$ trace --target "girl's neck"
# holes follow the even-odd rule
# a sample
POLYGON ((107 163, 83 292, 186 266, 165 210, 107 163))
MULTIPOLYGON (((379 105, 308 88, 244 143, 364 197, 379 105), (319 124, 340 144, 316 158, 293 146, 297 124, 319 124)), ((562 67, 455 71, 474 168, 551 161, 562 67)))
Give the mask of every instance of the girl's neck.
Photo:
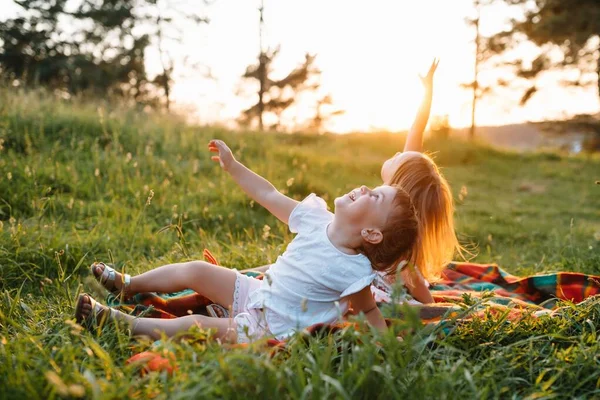
POLYGON ((327 227, 326 233, 332 245, 342 252, 351 255, 355 255, 359 253, 357 249, 361 243, 353 239, 353 234, 342 226, 339 226, 334 219, 327 227))

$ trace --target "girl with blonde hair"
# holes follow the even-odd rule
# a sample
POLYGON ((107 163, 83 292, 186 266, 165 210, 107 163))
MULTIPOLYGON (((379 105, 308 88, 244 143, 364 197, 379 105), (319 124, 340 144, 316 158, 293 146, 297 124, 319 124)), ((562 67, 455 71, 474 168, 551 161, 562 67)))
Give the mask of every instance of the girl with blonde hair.
POLYGON ((417 300, 423 303, 432 303, 433 299, 427 287, 427 280, 437 280, 443 269, 452 259, 456 251, 461 252, 461 247, 455 234, 454 223, 454 207, 452 193, 448 183, 431 157, 423 152, 423 133, 429 118, 433 94, 433 78, 439 62, 434 59, 427 75, 421 78, 425 91, 424 98, 414 122, 410 130, 403 150, 384 162, 381 171, 383 183, 402 186, 409 194, 417 212, 419 224, 419 237, 414 246, 413 257, 401 272, 403 280, 410 294, 417 300))
MULTIPOLYGON (((454 228, 454 207, 452 193, 448 183, 431 157, 423 152, 423 134, 429 119, 433 95, 433 80, 439 61, 434 59, 427 74, 420 77, 425 90, 424 97, 414 122, 408 134, 403 151, 396 154, 384 162, 381 171, 381 177, 384 185, 398 185, 408 193, 415 208, 419 225, 419 235, 413 246, 411 257, 402 261, 399 270, 401 280, 410 295, 420 303, 433 303, 433 298, 429 290, 427 280, 432 281, 438 279, 443 269, 452 259, 455 252, 462 250, 457 239, 454 228)), ((389 292, 389 286, 396 281, 397 275, 382 274, 373 288, 374 295, 383 294, 375 286, 386 286, 389 292)), ((267 271, 269 265, 251 269, 251 271, 267 271)))

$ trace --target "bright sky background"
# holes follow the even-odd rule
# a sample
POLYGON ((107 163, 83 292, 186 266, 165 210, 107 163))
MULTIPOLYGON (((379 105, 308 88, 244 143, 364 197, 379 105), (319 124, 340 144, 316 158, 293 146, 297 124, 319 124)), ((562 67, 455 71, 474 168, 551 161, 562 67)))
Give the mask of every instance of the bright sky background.
MULTIPOLYGON (((317 53, 316 65, 322 70, 322 92, 331 94, 336 107, 346 110, 346 114, 335 118, 328 127, 336 132, 407 129, 412 122, 422 94, 418 73, 425 73, 433 57, 439 57, 441 62, 436 75, 433 115, 448 115, 454 127, 470 125, 470 93, 460 88, 458 84, 472 80, 473 68, 473 32, 465 23, 465 17, 473 14, 471 0, 265 0, 265 45, 273 47, 281 44, 281 53, 274 63, 275 75, 283 76, 303 60, 306 52, 317 53)), ((201 71, 179 69, 173 95, 176 102, 193 110, 201 123, 223 122, 235 119, 243 108, 253 103, 254 98, 235 95, 242 85, 240 78, 248 64, 255 62, 259 51, 258 38, 258 7, 261 0, 216 0, 207 8, 198 0, 188 0, 188 8, 201 7, 210 19, 210 24, 197 28, 181 25, 184 32, 184 44, 173 51, 180 57, 185 56, 210 68, 216 80, 205 79, 201 71)), ((548 83, 524 109, 517 105, 521 92, 501 92, 482 101, 479 108, 478 121, 480 125, 500 125, 531 120, 562 118, 575 113, 596 113, 600 107, 595 89, 585 91, 561 88, 548 76, 548 83)), ((481 21, 483 34, 499 31, 510 14, 505 6, 500 5, 484 10, 481 21)), ((299 121, 314 113, 305 100, 285 114, 285 122, 299 121)), ((150 73, 159 72, 156 53, 149 50, 147 66, 150 73)), ((530 54, 535 55, 530 49, 523 49, 530 54)))

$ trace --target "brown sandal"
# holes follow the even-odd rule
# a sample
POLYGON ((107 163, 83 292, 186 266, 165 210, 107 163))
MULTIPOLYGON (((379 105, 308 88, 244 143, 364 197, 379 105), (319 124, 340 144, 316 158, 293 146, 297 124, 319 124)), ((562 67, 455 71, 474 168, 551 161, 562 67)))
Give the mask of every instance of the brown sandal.
POLYGON ((75 314, 76 322, 81 325, 90 328, 94 326, 102 326, 107 320, 114 319, 113 313, 113 309, 109 307, 103 307, 90 295, 86 293, 83 293, 79 295, 76 305, 75 314), (84 305, 86 296, 89 300, 89 304, 91 305, 92 310, 87 317, 83 317, 83 307, 84 305))
POLYGON ((126 297, 128 289, 131 283, 131 276, 128 274, 121 274, 121 280, 122 282, 121 289, 118 289, 115 284, 116 276, 116 271, 111 267, 102 262, 93 263, 90 268, 92 274, 99 283, 107 290, 116 296, 121 296, 126 297), (100 275, 96 275, 95 270, 95 266, 103 266, 103 270, 100 275))
POLYGON ((206 307, 207 312, 211 317, 218 318, 229 318, 229 311, 224 307, 218 304, 213 303, 207 306, 206 307))

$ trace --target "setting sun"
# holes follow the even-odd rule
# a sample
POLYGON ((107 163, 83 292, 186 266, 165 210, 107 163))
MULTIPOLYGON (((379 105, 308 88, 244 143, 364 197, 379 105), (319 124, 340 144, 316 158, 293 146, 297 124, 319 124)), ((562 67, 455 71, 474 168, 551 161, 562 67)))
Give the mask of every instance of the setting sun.
MULTIPOLYGON (((404 3, 378 1, 369 3, 369 7, 357 2, 330 1, 325 3, 316 1, 279 3, 267 1, 265 5, 265 43, 272 48, 281 45, 281 53, 274 67, 284 71, 293 67, 301 60, 305 52, 317 54, 317 65, 322 70, 321 91, 331 93, 335 106, 347 112, 331 122, 330 129, 337 132, 405 129, 410 125, 421 99, 422 90, 418 75, 425 73, 433 57, 442 58, 436 82, 437 86, 433 112, 437 114, 451 114, 460 121, 461 108, 469 98, 468 94, 457 88, 459 82, 468 80, 472 70, 469 37, 456 6, 440 1, 414 3, 409 7, 404 3), (456 13, 456 20, 447 17, 456 13)), ((243 9, 237 14, 228 13, 232 1, 216 2, 211 9, 213 17, 210 28, 217 37, 228 27, 235 26, 248 31, 237 35, 223 47, 216 48, 209 43, 201 52, 210 54, 211 63, 218 76, 220 89, 218 95, 224 104, 219 117, 227 119, 236 117, 244 100, 234 99, 234 92, 245 66, 253 61, 258 51, 258 5, 245 2, 237 5, 243 9)), ((176 86, 176 96, 182 101, 193 104, 198 102, 192 86, 182 83, 176 86)), ((307 104, 301 101, 284 115, 284 120, 292 121, 312 112, 307 104)), ((200 120, 211 120, 215 116, 201 109, 199 113, 200 120)))

